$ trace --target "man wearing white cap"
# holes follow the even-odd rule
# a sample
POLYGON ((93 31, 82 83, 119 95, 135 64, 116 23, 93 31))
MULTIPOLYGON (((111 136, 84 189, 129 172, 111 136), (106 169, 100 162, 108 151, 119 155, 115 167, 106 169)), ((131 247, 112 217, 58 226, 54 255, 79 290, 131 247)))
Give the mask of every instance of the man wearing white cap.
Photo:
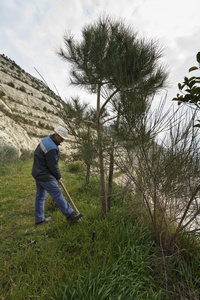
POLYGON ((62 194, 61 189, 57 183, 61 183, 62 179, 58 164, 59 156, 59 150, 58 146, 65 140, 67 140, 68 133, 66 128, 59 126, 55 129, 55 133, 49 136, 44 138, 39 144, 36 149, 34 153, 34 160, 32 170, 32 176, 35 178, 37 190, 35 200, 35 226, 51 220, 51 217, 44 218, 44 214, 45 200, 47 191, 56 203, 58 207, 66 218, 68 222, 76 221, 82 217, 83 213, 74 212, 69 203, 65 199, 62 194))

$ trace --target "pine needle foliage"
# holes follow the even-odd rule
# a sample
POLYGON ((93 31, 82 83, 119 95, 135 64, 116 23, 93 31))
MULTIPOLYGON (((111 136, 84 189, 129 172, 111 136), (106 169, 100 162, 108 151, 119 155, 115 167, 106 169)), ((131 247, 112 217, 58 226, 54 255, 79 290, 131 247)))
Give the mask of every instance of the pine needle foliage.
MULTIPOLYGON (((100 172, 102 199, 102 214, 104 218, 107 213, 109 205, 107 205, 106 185, 105 181, 106 175, 104 158, 105 146, 103 142, 103 126, 107 122, 102 117, 102 113, 109 105, 113 101, 121 94, 125 94, 126 99, 132 90, 136 94, 140 94, 141 88, 145 94, 145 100, 156 93, 166 85, 168 75, 164 66, 158 61, 162 56, 162 51, 157 42, 153 40, 148 41, 143 39, 138 38, 136 31, 129 26, 125 25, 125 21, 115 20, 108 16, 98 17, 98 19, 95 23, 84 26, 82 30, 82 40, 76 41, 72 35, 65 35, 64 40, 65 48, 60 48, 58 52, 59 56, 70 64, 71 68, 70 72, 72 84, 84 88, 91 93, 96 94, 96 119, 95 123, 97 132, 98 144, 98 151, 100 172)), ((136 103, 141 100, 136 97, 132 97, 132 102, 136 103)), ((118 115, 119 111, 113 112, 118 115)))

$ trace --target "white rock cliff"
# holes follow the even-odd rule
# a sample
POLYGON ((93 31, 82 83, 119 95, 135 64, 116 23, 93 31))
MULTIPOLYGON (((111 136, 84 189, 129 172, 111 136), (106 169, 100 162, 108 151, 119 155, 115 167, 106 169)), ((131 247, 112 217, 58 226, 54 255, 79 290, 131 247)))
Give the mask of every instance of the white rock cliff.
MULTIPOLYGON (((7 145, 16 149, 19 157, 23 151, 33 151, 43 136, 47 136, 53 132, 55 127, 60 125, 65 126, 64 122, 60 116, 63 108, 63 100, 52 91, 40 80, 27 73, 23 70, 13 61, 8 58, 4 55, 0 55, 0 148, 7 145)), ((63 143, 61 147, 61 153, 69 154, 70 145, 67 143, 63 143)))

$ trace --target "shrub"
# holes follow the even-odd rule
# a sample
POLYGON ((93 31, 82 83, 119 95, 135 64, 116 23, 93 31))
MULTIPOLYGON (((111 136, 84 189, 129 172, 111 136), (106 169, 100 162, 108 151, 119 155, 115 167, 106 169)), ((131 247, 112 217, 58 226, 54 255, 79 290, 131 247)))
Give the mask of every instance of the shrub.
POLYGON ((69 163, 67 166, 68 171, 72 173, 76 173, 81 172, 86 170, 85 164, 81 161, 77 161, 75 162, 69 163))
POLYGON ((38 123, 38 127, 43 128, 45 127, 45 124, 40 121, 38 123))
POLYGON ((0 97, 1 99, 4 95, 5 97, 5 94, 1 89, 0 92, 0 97))
POLYGON ((50 124, 48 124, 44 127, 49 130, 54 130, 54 127, 49 125, 50 124))
POLYGON ((24 86, 22 86, 18 89, 21 90, 19 91, 26 92, 26 90, 24 86))
POLYGON ((7 145, 3 144, 0 148, 0 163, 8 162, 12 162, 17 160, 19 157, 19 150, 14 147, 10 145, 7 145))
POLYGON ((7 85, 11 87, 15 88, 15 86, 13 82, 8 82, 7 85))
POLYGON ((42 101, 46 101, 46 99, 43 95, 41 99, 42 101))

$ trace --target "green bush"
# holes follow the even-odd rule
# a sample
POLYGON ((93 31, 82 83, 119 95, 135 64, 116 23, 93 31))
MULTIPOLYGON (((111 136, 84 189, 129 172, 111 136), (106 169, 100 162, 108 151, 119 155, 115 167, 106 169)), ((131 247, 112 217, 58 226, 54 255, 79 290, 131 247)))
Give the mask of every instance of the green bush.
POLYGON ((18 89, 21 90, 19 91, 26 92, 26 90, 24 86, 22 86, 18 89))
POLYGON ((43 128, 45 127, 45 124, 40 121, 38 123, 38 127, 43 128))
POLYGON ((15 88, 15 86, 13 82, 10 82, 6 84, 9 86, 15 88))
POLYGON ((46 99, 43 95, 41 99, 42 101, 46 101, 46 99))
POLYGON ((5 97, 5 94, 1 89, 0 92, 0 97, 1 99, 4 95, 5 97))
POLYGON ((85 164, 81 161, 77 161, 75 162, 69 163, 67 166, 67 170, 72 173, 76 173, 81 172, 86 170, 86 168, 85 164))

